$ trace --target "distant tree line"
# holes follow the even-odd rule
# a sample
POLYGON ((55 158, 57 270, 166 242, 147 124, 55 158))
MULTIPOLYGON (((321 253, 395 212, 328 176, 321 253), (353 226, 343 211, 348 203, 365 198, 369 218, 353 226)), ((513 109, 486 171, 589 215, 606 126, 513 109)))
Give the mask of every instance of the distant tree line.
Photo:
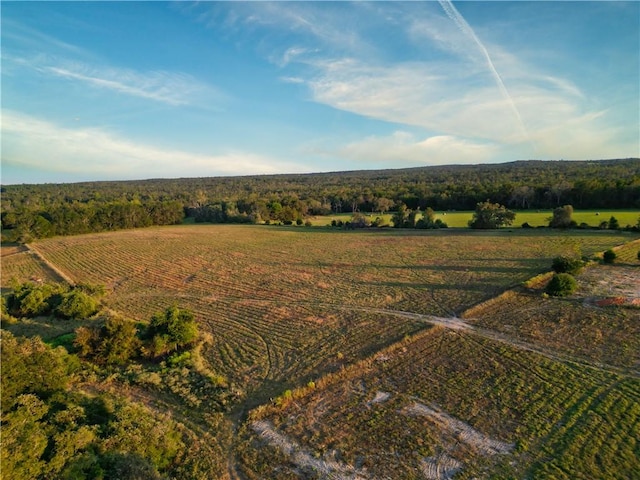
POLYGON ((69 184, 7 185, 2 187, 2 226, 5 239, 27 241, 32 238, 179 223, 187 216, 198 222, 229 223, 303 223, 306 217, 342 213, 379 213, 405 211, 448 210, 474 210, 478 203, 488 201, 513 209, 547 209, 570 205, 578 209, 640 208, 640 158, 602 161, 524 161, 502 164, 442 166, 391 170, 343 172, 317 174, 203 178, 110 182, 90 182, 69 184))
POLYGON ((18 241, 24 243, 36 238, 44 238, 59 235, 71 235, 96 232, 146 227, 154 225, 161 225, 180 224, 184 218, 184 212, 183 205, 177 201, 154 201, 143 203, 136 201, 118 201, 103 203, 92 202, 54 203, 48 206, 39 205, 35 208, 23 206, 10 210, 2 210, 2 225, 3 231, 9 230, 10 234, 5 237, 8 241, 18 241))

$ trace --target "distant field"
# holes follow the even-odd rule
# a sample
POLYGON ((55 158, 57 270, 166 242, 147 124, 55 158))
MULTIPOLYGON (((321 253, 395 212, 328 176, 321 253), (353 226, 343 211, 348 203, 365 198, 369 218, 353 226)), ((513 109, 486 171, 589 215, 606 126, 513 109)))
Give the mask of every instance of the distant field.
MULTIPOLYGON (((621 227, 632 226, 637 225, 640 214, 640 210, 592 210, 588 211, 574 211, 573 218, 578 224, 585 223, 590 226, 595 227, 599 226, 602 221, 609 221, 612 215, 617 219, 621 227)), ((547 226, 552 215, 552 210, 541 210, 537 211, 523 210, 515 210, 516 217, 512 227, 519 227, 525 222, 534 227, 541 226, 547 226)), ((474 213, 470 211, 450 212, 446 212, 436 211, 436 218, 442 219, 449 227, 460 228, 468 227, 468 223, 474 213)), ((344 222, 349 221, 352 215, 350 214, 341 214, 324 217, 316 217, 311 219, 313 226, 323 226, 330 225, 332 220, 340 220, 344 222)), ((380 217, 390 225, 392 214, 386 214, 380 217)), ((381 215, 374 214, 366 214, 372 220, 381 215)))
MULTIPOLYGON (((618 294, 634 300, 633 282, 638 280, 640 234, 603 230, 503 229, 495 232, 452 229, 433 231, 387 229, 359 231, 296 227, 232 225, 182 225, 38 240, 29 246, 38 256, 15 247, 2 251, 2 287, 8 287, 12 276, 21 282, 40 275, 107 286, 106 307, 139 321, 147 321, 153 314, 175 303, 194 312, 202 330, 213 339, 201 350, 206 367, 224 377, 237 395, 232 421, 239 427, 232 452, 229 439, 219 440, 220 451, 229 448, 231 478, 259 479, 324 478, 389 478, 444 479, 496 478, 631 478, 640 468, 635 440, 640 437, 640 310, 632 306, 601 308, 595 301, 618 294), (595 263, 578 276, 579 292, 565 299, 543 298, 541 286, 525 287, 522 283, 550 269, 552 257, 563 254, 597 258, 608 248, 616 248, 620 261, 610 266, 595 263)), ((206 397, 198 414, 206 416, 206 397)), ((21 327, 35 333, 36 323, 21 327)), ((47 325, 45 334, 59 330, 47 325)))

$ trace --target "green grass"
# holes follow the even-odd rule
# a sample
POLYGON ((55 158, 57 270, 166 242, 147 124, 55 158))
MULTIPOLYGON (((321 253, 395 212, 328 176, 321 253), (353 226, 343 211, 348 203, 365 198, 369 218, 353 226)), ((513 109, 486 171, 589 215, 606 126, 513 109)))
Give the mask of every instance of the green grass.
MULTIPOLYGON (((573 218, 577 224, 585 223, 592 227, 598 227, 602 221, 608 221, 612 215, 617 219, 621 228, 637 225, 640 215, 640 210, 635 209, 631 210, 594 210, 574 211, 573 218)), ((543 226, 548 226, 549 219, 552 215, 552 209, 547 210, 515 210, 516 217, 512 227, 519 227, 525 222, 534 227, 543 226)), ((452 228, 466 228, 473 215, 473 211, 446 212, 436 211, 436 218, 440 219, 452 228)), ((324 217, 315 217, 310 219, 313 226, 325 226, 330 225, 332 220, 347 222, 351 219, 352 214, 337 214, 324 217)), ((391 214, 381 215, 374 213, 366 215, 372 220, 379 216, 388 224, 391 224, 391 214)))

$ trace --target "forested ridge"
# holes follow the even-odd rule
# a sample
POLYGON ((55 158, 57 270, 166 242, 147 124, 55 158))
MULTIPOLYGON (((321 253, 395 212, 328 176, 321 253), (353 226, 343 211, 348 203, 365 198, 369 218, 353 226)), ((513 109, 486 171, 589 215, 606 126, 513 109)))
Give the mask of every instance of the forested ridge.
POLYGON ((499 164, 435 166, 388 170, 352 171, 327 173, 167 179, 2 186, 2 225, 6 239, 26 241, 32 238, 179 223, 187 216, 199 221, 256 223, 273 221, 291 223, 310 215, 356 212, 382 212, 396 210, 403 204, 409 209, 472 210, 480 202, 488 200, 517 209, 541 209, 570 204, 577 209, 640 208, 640 158, 591 161, 521 161, 499 164))

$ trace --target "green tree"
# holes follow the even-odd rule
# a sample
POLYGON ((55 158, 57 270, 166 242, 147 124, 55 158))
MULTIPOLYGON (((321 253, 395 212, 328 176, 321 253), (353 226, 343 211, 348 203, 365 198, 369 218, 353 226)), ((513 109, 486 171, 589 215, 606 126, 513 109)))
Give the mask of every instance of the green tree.
POLYGON ((83 357, 89 358, 100 364, 115 365, 122 365, 139 352, 140 342, 137 336, 137 328, 133 322, 119 317, 109 317, 102 327, 79 327, 76 331, 74 344, 79 350, 78 354, 83 357))
POLYGON ((361 212, 356 212, 356 213, 352 215, 350 222, 352 228, 364 228, 370 225, 370 223, 364 214, 360 213, 361 212))
POLYGON ((1 347, 0 352, 0 362, 2 366, 2 374, 0 378, 2 411, 6 412, 13 404, 18 395, 33 393, 43 398, 51 395, 55 392, 63 390, 66 386, 68 381, 68 362, 64 349, 51 349, 38 337, 29 338, 15 337, 8 331, 0 330, 1 347))
POLYGON ((577 283, 575 279, 571 274, 567 273, 556 273, 552 278, 548 284, 545 291, 550 295, 555 296, 561 297, 569 295, 575 291, 577 287, 577 283))
POLYGON ((620 228, 620 226, 618 220, 613 216, 611 216, 608 223, 608 228, 612 230, 619 230, 620 228))
POLYGON ((565 273, 576 274, 581 270, 584 265, 582 259, 575 257, 562 256, 558 256, 553 259, 552 264, 552 269, 557 273, 565 273))
POLYGON ((565 205, 565 206, 556 208, 553 210, 553 214, 549 221, 549 227, 554 228, 567 228, 571 227, 574 223, 572 219, 573 209, 572 205, 565 205))
MULTIPOLYGON (((186 309, 178 308, 175 304, 162 312, 157 313, 153 316, 148 329, 147 335, 157 347, 161 346, 167 350, 181 348, 195 341, 198 335, 198 328, 193 313, 186 309)), ((156 355, 160 353, 154 348, 156 355)))
POLYGON ((617 255, 611 248, 603 253, 603 259, 605 263, 610 264, 614 263, 614 262, 617 257, 617 255))
POLYGON ((469 222, 469 227, 476 229, 494 229, 511 225, 515 218, 516 214, 502 205, 487 201, 477 203, 475 211, 472 218, 469 222))
POLYGON ((404 228, 406 224, 407 220, 409 216, 409 212, 406 205, 403 203, 398 206, 396 213, 395 211, 392 217, 391 221, 394 228, 404 228))
POLYGON ((59 302, 60 296, 67 288, 60 285, 44 284, 36 284, 29 282, 13 285, 13 293, 9 298, 9 308, 10 312, 18 316, 31 317, 50 314, 53 308, 55 308, 59 302))
POLYGON ((71 318, 78 319, 90 317, 96 313, 98 309, 98 302, 91 296, 77 289, 75 289, 62 295, 62 300, 60 304, 56 309, 56 313, 65 318, 71 318))
MULTIPOLYGON (((50 408, 34 394, 26 394, 17 397, 15 407, 12 411, 4 414, 2 420, 2 442, 0 442, 0 461, 2 465, 2 478, 23 479, 29 479, 40 478, 44 472, 46 464, 42 458, 48 444, 48 434, 46 425, 42 420, 50 408)), ((7 367, 3 364, 3 375, 7 367)))

